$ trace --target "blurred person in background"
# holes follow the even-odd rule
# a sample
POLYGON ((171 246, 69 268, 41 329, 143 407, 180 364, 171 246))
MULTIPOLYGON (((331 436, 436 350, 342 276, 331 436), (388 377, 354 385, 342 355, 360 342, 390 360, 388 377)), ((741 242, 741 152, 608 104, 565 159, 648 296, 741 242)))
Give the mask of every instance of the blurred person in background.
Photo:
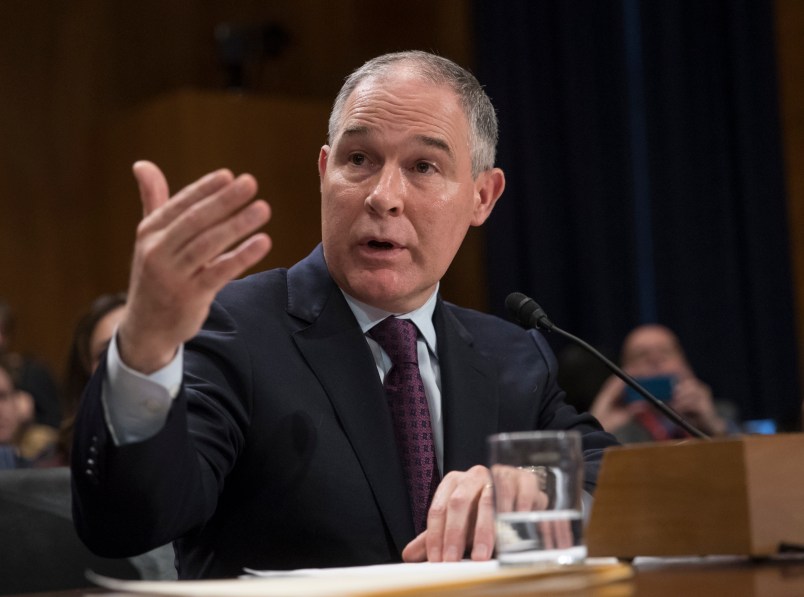
POLYGON ((121 292, 102 295, 96 298, 78 321, 74 330, 64 375, 63 388, 63 410, 64 416, 60 427, 58 444, 54 464, 68 466, 73 436, 75 414, 78 408, 84 388, 108 346, 116 327, 122 318, 126 301, 126 294, 121 292))
POLYGON ((34 357, 16 352, 12 349, 12 337, 15 331, 15 319, 13 311, 9 303, 0 298, 0 353, 6 360, 7 366, 11 369, 18 390, 28 393, 32 399, 33 414, 35 423, 49 426, 55 429, 59 426, 61 418, 60 403, 57 384, 48 367, 34 357))
MULTIPOLYGON (((689 363, 677 336, 667 327, 656 324, 646 324, 633 329, 624 340, 621 356, 621 364, 624 370, 696 427, 710 436, 721 436, 740 431, 734 422, 736 410, 731 404, 714 400, 711 388, 697 377, 689 363)), ((612 376, 604 382, 590 408, 590 413, 596 417, 606 430, 613 434, 623 443, 654 441, 686 437, 686 433, 631 389, 618 377, 612 376)))
POLYGON ((56 431, 52 427, 36 424, 33 420, 33 405, 31 395, 17 389, 14 377, 14 369, 5 357, 0 356, 0 470, 4 469, 25 468, 37 465, 42 455, 49 452, 56 439, 56 431))

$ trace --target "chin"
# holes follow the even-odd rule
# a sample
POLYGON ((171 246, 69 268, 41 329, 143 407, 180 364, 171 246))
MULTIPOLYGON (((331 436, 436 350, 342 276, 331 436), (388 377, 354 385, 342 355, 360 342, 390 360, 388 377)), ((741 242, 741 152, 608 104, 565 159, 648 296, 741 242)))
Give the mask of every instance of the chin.
POLYGON ((357 288, 352 295, 362 302, 377 308, 392 312, 403 312, 407 310, 402 307, 403 300, 401 300, 399 294, 385 289, 379 289, 375 288, 357 288))
POLYGON ((362 302, 381 309, 392 312, 407 312, 419 305, 411 307, 407 306, 412 302, 412 289, 399 284, 396 279, 389 280, 381 276, 371 276, 352 283, 347 292, 362 302))

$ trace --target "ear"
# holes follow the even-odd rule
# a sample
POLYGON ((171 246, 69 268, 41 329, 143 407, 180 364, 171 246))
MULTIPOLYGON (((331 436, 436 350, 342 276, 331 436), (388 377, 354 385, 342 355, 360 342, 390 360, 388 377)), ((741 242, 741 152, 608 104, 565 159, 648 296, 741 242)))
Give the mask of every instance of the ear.
POLYGON ((479 226, 483 224, 491 213, 497 201, 503 192, 505 185, 505 179, 503 171, 498 168, 492 168, 481 173, 475 181, 475 201, 473 215, 471 222, 471 226, 479 226))
POLYGON ((318 159, 318 169, 319 173, 320 183, 323 183, 323 179, 325 175, 329 154, 331 149, 329 145, 323 145, 321 148, 318 159))

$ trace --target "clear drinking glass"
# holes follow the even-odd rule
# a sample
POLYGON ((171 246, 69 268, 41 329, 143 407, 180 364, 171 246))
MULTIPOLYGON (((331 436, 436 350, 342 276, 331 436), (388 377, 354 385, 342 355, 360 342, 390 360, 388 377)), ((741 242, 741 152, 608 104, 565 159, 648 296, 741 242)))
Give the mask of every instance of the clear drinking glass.
POLYGON ((574 431, 533 431, 497 434, 488 438, 490 468, 494 492, 497 558, 501 565, 529 565, 541 563, 572 564, 582 562, 587 555, 583 539, 582 496, 583 486, 583 463, 580 432, 574 431))

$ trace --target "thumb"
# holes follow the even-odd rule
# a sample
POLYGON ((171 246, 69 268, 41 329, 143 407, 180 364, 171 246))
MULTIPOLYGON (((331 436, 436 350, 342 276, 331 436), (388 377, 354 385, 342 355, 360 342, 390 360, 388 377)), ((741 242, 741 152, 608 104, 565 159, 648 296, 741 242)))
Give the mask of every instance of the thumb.
POLYGON ((612 375, 604 383, 599 392, 599 398, 601 403, 608 405, 617 401, 624 390, 625 384, 619 377, 612 375))
POLYGON ((154 164, 148 161, 137 161, 132 167, 133 174, 137 181, 141 200, 143 208, 143 216, 146 217, 167 202, 169 195, 169 188, 165 177, 161 170, 154 164))

